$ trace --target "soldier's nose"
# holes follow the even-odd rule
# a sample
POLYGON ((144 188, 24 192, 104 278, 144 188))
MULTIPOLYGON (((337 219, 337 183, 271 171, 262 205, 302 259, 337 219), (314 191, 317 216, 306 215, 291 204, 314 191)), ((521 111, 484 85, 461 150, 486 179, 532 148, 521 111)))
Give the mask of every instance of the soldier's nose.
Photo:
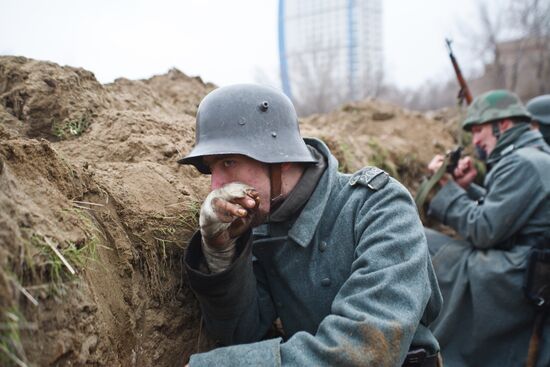
POLYGON ((222 187, 225 183, 222 177, 214 172, 212 172, 211 177, 211 190, 214 190, 222 187))

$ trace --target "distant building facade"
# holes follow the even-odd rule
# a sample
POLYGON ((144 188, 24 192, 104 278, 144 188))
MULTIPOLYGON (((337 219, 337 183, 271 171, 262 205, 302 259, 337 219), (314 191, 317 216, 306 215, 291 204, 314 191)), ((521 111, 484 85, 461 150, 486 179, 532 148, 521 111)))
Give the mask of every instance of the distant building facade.
MULTIPOLYGON (((281 80, 284 92, 294 100, 298 99, 302 101, 313 92, 324 94, 329 92, 338 95, 338 100, 357 100, 373 94, 373 89, 378 88, 381 81, 383 64, 382 35, 382 0, 279 0, 279 51, 281 80)), ((317 95, 318 102, 326 97, 317 95)))
POLYGON ((499 88, 503 88, 511 90, 515 92, 525 101, 533 97, 542 94, 550 93, 550 38, 543 38, 525 38, 497 43, 494 62, 486 64, 482 76, 471 81, 472 91, 477 95, 491 89, 499 88))

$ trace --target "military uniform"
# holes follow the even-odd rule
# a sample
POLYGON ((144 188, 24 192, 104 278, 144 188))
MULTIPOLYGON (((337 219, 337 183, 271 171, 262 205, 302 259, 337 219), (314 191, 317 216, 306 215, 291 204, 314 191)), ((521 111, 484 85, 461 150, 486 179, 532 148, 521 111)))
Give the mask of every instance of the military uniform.
POLYGON ((402 364, 410 347, 422 347, 435 354, 440 347, 427 326, 439 314, 441 298, 431 265, 422 227, 410 196, 403 186, 379 169, 367 168, 352 176, 338 173, 336 160, 322 141, 306 138, 307 143, 324 156, 327 166, 305 205, 287 220, 261 225, 240 238, 237 248, 237 257, 229 268, 217 274, 206 274, 200 270, 203 259, 199 231, 192 239, 186 255, 186 263, 190 284, 199 299, 208 331, 221 342, 230 346, 191 356, 190 366, 234 365, 239 366, 398 366, 402 364), (277 318, 281 319, 285 334, 283 338, 260 341, 277 318))
MULTIPOLYGON (((550 150, 538 131, 530 131, 527 124, 520 124, 503 133, 500 139, 508 143, 499 145, 499 154, 492 154, 493 159, 488 162, 492 167, 485 179, 484 188, 471 184, 468 190, 464 190, 453 181, 445 185, 432 200, 429 213, 458 232, 464 240, 452 240, 428 230, 427 235, 435 269, 444 300, 443 311, 431 328, 440 343, 445 366, 522 366, 525 362, 535 315, 534 308, 523 295, 522 288, 529 251, 545 231, 550 230, 550 150)), ((550 366, 550 327, 546 322, 546 338, 542 341, 538 366, 550 366)))

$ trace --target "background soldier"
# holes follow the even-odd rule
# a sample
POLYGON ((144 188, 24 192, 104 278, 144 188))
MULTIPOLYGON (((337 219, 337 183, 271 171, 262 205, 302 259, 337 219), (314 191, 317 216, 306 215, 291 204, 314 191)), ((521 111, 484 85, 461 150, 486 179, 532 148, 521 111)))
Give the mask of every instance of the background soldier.
POLYGON ((368 167, 351 176, 338 173, 336 160, 321 140, 301 138, 295 111, 289 99, 277 90, 253 85, 236 85, 217 89, 204 98, 198 109, 196 146, 180 163, 194 165, 200 172, 211 175, 211 191, 201 208, 200 229, 191 240, 185 259, 190 283, 200 303, 207 330, 223 344, 231 346, 192 356, 190 362, 192 366, 252 365, 271 366, 410 366, 436 366, 438 345, 427 326, 439 313, 441 299, 431 265, 422 227, 410 195, 403 186, 379 169, 368 167), (277 318, 281 319, 284 332, 282 338, 260 341, 277 318))
POLYGON ((535 127, 539 129, 545 140, 550 145, 550 94, 542 95, 534 98, 529 101, 526 106, 528 110, 532 116, 532 123, 535 127))
MULTIPOLYGON (((444 299, 444 308, 432 328, 441 345, 442 355, 446 366, 524 366, 535 317, 535 308, 523 294, 522 287, 526 272, 528 255, 533 247, 539 245, 550 227, 550 148, 545 143, 539 131, 529 129, 530 115, 516 95, 504 90, 497 90, 480 95, 468 109, 467 117, 463 124, 464 129, 472 132, 472 142, 487 154, 488 171, 483 188, 472 183, 477 173, 470 157, 462 158, 452 176, 448 173, 440 182, 441 188, 430 204, 429 214, 455 229, 463 239, 455 240, 429 229, 426 232, 434 266, 444 299)), ((550 366, 550 339, 541 340, 539 366, 550 366)), ((435 172, 441 165, 444 157, 436 156, 428 167, 435 172)))

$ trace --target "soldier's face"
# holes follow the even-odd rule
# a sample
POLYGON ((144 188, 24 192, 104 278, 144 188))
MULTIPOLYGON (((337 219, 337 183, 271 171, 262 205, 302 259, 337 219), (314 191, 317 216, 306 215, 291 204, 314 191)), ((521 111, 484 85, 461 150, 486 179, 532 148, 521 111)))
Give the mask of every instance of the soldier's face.
POLYGON ((486 123, 488 124, 477 125, 473 126, 471 130, 472 134, 472 143, 477 146, 481 149, 485 151, 488 156, 494 149, 497 143, 497 138, 493 134, 492 127, 492 123, 486 123))
POLYGON ((203 162, 211 169, 211 190, 217 189, 231 182, 238 182, 246 184, 256 189, 260 196, 259 213, 266 216, 270 209, 270 182, 269 169, 268 165, 242 155, 213 155, 204 157, 203 162))

